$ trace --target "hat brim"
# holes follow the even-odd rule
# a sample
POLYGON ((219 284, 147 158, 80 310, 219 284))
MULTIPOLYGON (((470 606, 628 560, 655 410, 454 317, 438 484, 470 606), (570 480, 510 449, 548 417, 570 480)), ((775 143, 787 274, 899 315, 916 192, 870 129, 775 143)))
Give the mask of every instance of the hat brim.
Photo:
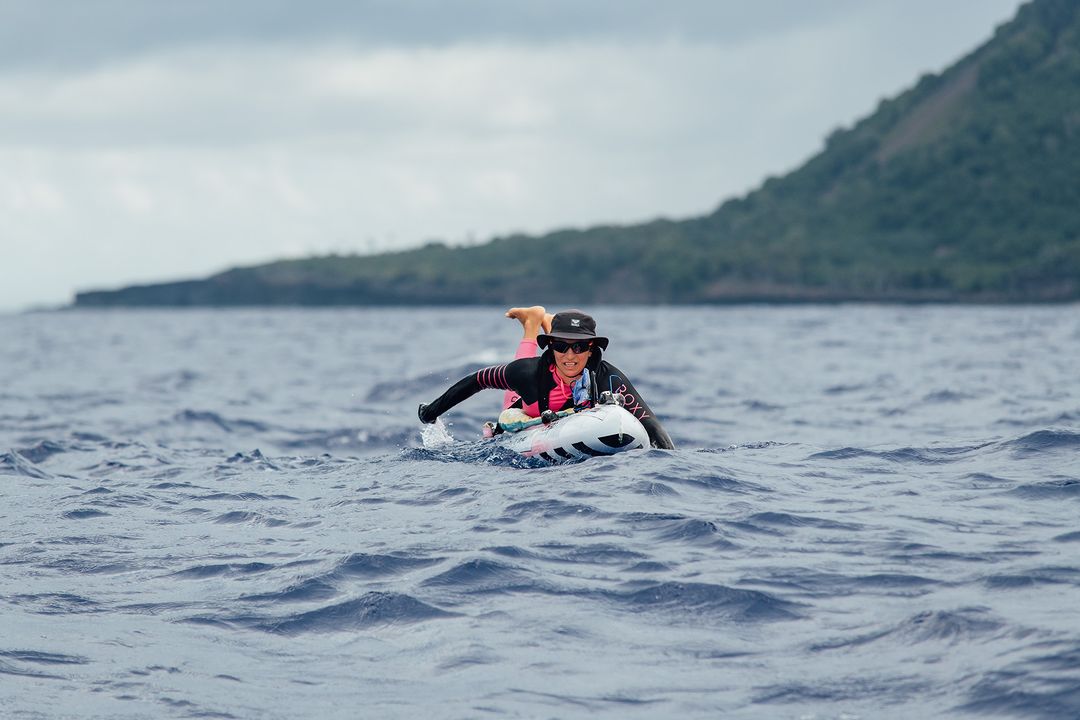
POLYGON ((574 341, 581 340, 592 341, 599 350, 606 350, 608 345, 609 339, 605 337, 571 332, 558 332, 560 333, 544 334, 538 335, 537 340, 538 346, 542 349, 546 348, 551 340, 559 340, 574 341))

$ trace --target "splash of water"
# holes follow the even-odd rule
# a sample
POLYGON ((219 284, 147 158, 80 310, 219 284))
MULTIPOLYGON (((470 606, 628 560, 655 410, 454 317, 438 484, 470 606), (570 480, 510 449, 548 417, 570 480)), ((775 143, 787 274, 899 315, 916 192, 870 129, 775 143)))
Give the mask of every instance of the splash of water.
POLYGON ((441 418, 432 424, 424 425, 421 429, 421 440, 424 448, 430 450, 439 450, 448 448, 454 444, 455 440, 441 418))

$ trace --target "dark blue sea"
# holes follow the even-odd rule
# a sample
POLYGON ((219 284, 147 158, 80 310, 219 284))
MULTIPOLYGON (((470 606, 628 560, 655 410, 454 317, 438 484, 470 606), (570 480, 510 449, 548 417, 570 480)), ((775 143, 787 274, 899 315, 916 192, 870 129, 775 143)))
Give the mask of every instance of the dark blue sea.
POLYGON ((631 377, 679 446, 675 451, 643 450, 556 467, 510 455, 480 441, 480 425, 499 410, 500 392, 481 393, 422 432, 415 408, 476 367, 511 359, 520 331, 498 308, 57 312, 0 316, 0 718, 764 718, 819 719, 979 717, 1078 718, 1080 710, 1080 306, 977 307, 835 306, 591 309, 612 341, 607 357, 631 377))

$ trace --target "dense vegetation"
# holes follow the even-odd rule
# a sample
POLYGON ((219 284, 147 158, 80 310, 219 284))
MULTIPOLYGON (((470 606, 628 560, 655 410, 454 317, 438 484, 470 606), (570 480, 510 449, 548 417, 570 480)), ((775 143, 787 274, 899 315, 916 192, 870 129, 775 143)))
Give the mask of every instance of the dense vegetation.
POLYGON ((1076 0, 1033 0, 984 45, 940 75, 927 75, 900 97, 882 102, 874 113, 851 128, 833 132, 821 153, 790 175, 771 179, 745 197, 729 201, 704 218, 558 232, 542 237, 500 237, 482 246, 452 249, 435 243, 419 250, 374 256, 322 257, 233 270, 206 280, 79 295, 76 304, 241 304, 504 303, 556 297, 563 302, 714 302, 748 300, 1070 300, 1080 298, 1080 7, 1076 0))

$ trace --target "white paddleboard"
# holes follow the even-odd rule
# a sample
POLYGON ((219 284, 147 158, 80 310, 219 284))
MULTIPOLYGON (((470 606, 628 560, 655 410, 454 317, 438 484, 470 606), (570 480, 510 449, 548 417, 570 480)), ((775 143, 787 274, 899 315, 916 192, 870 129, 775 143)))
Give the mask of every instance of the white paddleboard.
POLYGON ((513 451, 526 456, 538 456, 553 462, 612 454, 650 446, 647 432, 639 420, 628 411, 617 405, 601 405, 562 417, 548 425, 539 424, 516 432, 506 432, 496 436, 495 441, 513 451))

